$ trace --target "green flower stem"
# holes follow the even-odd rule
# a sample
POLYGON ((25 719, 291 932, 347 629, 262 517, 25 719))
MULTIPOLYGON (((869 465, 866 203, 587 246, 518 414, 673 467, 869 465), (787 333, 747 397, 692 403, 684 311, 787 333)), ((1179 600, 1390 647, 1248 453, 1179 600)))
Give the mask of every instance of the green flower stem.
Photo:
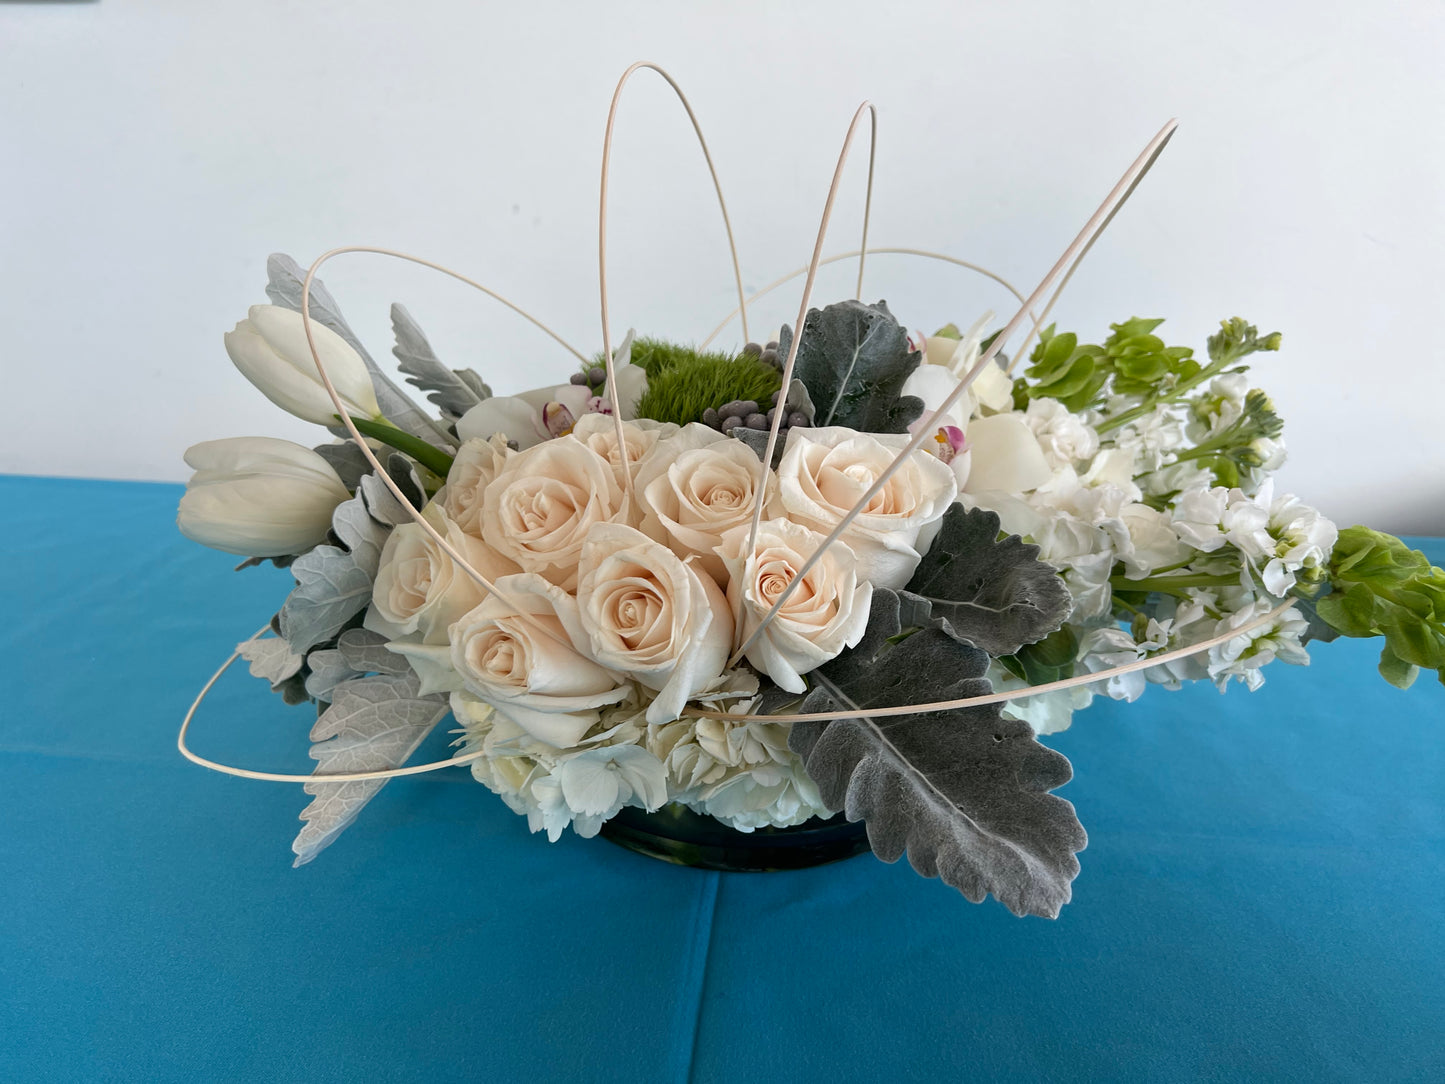
POLYGON ((1182 381, 1171 392, 1153 397, 1147 402, 1104 421, 1094 428, 1101 435, 1148 415, 1159 405, 1176 403, 1201 384, 1220 374, 1230 365, 1237 361, 1237 357, 1224 357, 1210 363, 1193 377, 1182 381))
POLYGON ((1110 577, 1110 589, 1128 591, 1155 591, 1170 593, 1183 589, 1238 586, 1240 581, 1237 576, 1217 574, 1194 574, 1179 576, 1170 575, 1149 577, 1142 579, 1132 579, 1122 576, 1110 577))
POLYGON ((352 417, 351 421, 362 434, 382 442, 408 455, 443 479, 447 476, 453 463, 453 457, 423 440, 385 423, 362 418, 352 417))

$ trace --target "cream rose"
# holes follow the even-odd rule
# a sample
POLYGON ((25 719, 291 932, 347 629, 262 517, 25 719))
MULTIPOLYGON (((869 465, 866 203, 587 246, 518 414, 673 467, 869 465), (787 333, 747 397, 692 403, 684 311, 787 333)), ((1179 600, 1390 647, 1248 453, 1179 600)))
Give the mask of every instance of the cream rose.
MULTIPOLYGON (((394 639, 414 638, 428 644, 445 643, 448 625, 479 603, 486 591, 415 522, 396 526, 384 545, 373 590, 373 601, 365 620, 366 627, 394 639)), ((515 565, 493 552, 485 543, 467 534, 433 502, 423 509, 423 517, 475 569, 490 580, 518 571, 515 565)))
POLYGON ((437 493, 436 500, 458 526, 474 537, 482 537, 483 504, 486 488, 505 465, 510 452, 504 436, 498 434, 487 440, 476 439, 465 441, 457 453, 442 490, 437 493))
MULTIPOLYGON (((656 540, 665 542, 681 557, 697 556, 699 564, 723 587, 727 582, 727 572, 716 550, 727 531, 751 521, 762 461, 748 446, 696 422, 659 447, 637 479, 638 498, 643 515, 641 529, 656 540)), ((770 471, 766 472, 766 500, 776 497, 776 476, 770 471)))
POLYGON ((621 515, 624 496, 607 461, 575 437, 566 435, 511 456, 486 489, 482 507, 482 536, 491 547, 527 572, 536 572, 565 590, 574 590, 577 583, 577 564, 590 529, 621 515))
MULTIPOLYGON (((901 588, 908 582, 937 530, 937 523, 957 495, 957 481, 949 466, 933 455, 920 449, 910 456, 852 521, 841 538, 858 557, 857 575, 877 587, 901 588)), ((790 430, 786 450, 778 468, 780 504, 789 518, 826 534, 832 531, 875 483, 910 439, 907 435, 862 434, 844 427, 790 430)))
POLYGON ((535 573, 504 576, 494 582, 501 597, 490 595, 450 625, 448 646, 395 645, 394 650, 407 656, 427 691, 468 692, 490 705, 536 739, 560 750, 575 746, 601 717, 599 708, 622 701, 628 694, 628 684, 584 655, 585 635, 579 621, 576 600, 535 573))
MULTIPOLYGON (((615 421, 611 414, 594 413, 584 415, 578 419, 571 434, 607 461, 612 469, 619 486, 625 487, 623 460, 619 455, 615 421)), ((676 424, 659 422, 649 419, 623 422, 627 459, 635 479, 642 464, 650 459, 653 454, 680 429, 676 424)))
POLYGON ((581 623, 589 638, 588 654, 601 665, 621 672, 657 694, 645 713, 648 723, 666 722, 678 716, 687 700, 722 675, 733 640, 733 619, 724 595, 712 578, 636 529, 620 524, 601 524, 591 529, 582 550, 577 593, 581 623))
MULTIPOLYGON (((838 655, 846 647, 856 646, 866 628, 873 585, 857 576, 857 557, 841 540, 832 544, 802 579, 747 651, 746 658, 787 692, 801 693, 807 688, 801 676, 838 655)), ((790 583, 797 579, 799 569, 823 542, 824 535, 782 518, 762 522, 752 548, 748 548, 749 525, 736 528, 726 534, 720 551, 728 572, 728 599, 734 611, 742 614, 739 643, 750 637, 790 583)))

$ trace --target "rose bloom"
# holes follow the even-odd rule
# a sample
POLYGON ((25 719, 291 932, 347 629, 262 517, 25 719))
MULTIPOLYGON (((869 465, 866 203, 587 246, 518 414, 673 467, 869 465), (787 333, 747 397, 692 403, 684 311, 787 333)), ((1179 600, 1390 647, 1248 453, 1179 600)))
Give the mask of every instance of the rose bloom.
MULTIPOLYGON (((373 601, 365 620, 365 626, 395 641, 404 637, 429 644, 446 643, 448 625, 480 602, 486 590, 456 563, 419 524, 412 522, 395 527, 384 545, 373 590, 373 601)), ((490 580, 518 571, 515 565, 495 553, 481 541, 468 535, 433 502, 423 509, 423 517, 477 571, 490 580)))
POLYGON ((589 655, 602 666, 621 672, 657 694, 645 713, 648 723, 662 723, 677 717, 688 699, 715 681, 722 674, 732 645, 733 619, 724 595, 712 578, 634 528, 619 524, 601 524, 591 529, 582 551, 577 594, 581 622, 589 637, 589 655))
POLYGON ((467 533, 478 538, 482 537, 482 515, 484 496, 487 487, 505 465, 510 452, 504 437, 499 434, 488 440, 474 439, 463 442, 448 473, 445 486, 436 495, 436 500, 453 520, 467 533))
POLYGON ((482 537, 495 550, 525 571, 537 573, 567 591, 577 588, 577 565, 589 530, 622 514, 623 493, 608 462, 578 439, 566 435, 511 456, 486 489, 482 509, 482 537))
POLYGON ((406 656, 421 679, 423 692, 468 692, 491 706, 538 740, 561 750, 576 745, 600 718, 600 707, 625 699, 629 687, 615 675, 586 657, 581 648, 586 644, 575 599, 536 574, 516 574, 496 579, 497 595, 489 595, 449 627, 449 646, 397 645, 393 649, 406 656))
MULTIPOLYGON (((841 537, 858 558, 857 575, 878 587, 901 588, 908 582, 937 530, 937 523, 957 495, 956 478, 947 464, 919 448, 898 469, 852 521, 841 537)), ((907 435, 862 434, 844 427, 790 430, 786 449, 778 469, 780 505, 789 519, 828 534, 832 531, 883 473, 910 439, 907 435)))
MULTIPOLYGON (((584 414, 576 422, 570 434, 604 458, 609 464, 620 487, 625 487, 622 460, 617 451, 616 423, 612 415, 601 413, 584 414)), ((639 419, 634 421, 624 421, 623 426, 629 468, 635 479, 643 461, 648 460, 679 431, 677 424, 659 422, 649 419, 639 419)))
MULTIPOLYGON (((846 647, 856 646, 866 628, 873 585, 858 576, 856 555, 840 540, 833 543, 810 569, 746 652, 746 658, 786 691, 800 694, 807 688, 801 676, 838 655, 846 647)), ((748 546, 749 524, 735 528, 726 535, 720 551, 728 569, 728 601, 743 614, 738 639, 746 642, 824 539, 824 535, 782 518, 762 522, 751 550, 748 546)))
MULTIPOLYGON (((669 545, 680 557, 697 556, 699 564, 722 586, 726 586, 728 573, 716 551, 727 531, 751 521, 762 461, 746 444, 695 422, 661 445, 637 477, 636 485, 643 516, 641 528, 648 535, 669 545)), ((776 496, 776 478, 770 470, 766 474, 766 500, 776 496)))

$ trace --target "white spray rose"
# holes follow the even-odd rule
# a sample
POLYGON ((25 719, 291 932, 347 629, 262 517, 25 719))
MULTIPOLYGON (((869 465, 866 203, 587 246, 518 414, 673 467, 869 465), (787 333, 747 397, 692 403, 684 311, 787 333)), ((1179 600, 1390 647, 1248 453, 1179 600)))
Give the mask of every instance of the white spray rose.
MULTIPOLYGON (((668 545, 681 557, 694 556, 719 585, 726 585, 728 573, 716 551, 727 531, 751 521, 761 466, 759 456, 746 445, 704 425, 692 423, 659 447, 635 480, 643 515, 641 530, 668 545)), ((776 496, 776 478, 771 471, 766 472, 765 504, 776 496)))
POLYGON ((248 556, 271 557, 304 553, 325 539, 336 506, 351 496, 331 466, 317 453, 291 442, 272 438, 252 437, 215 440, 195 445, 185 452, 185 462, 195 471, 179 504, 177 521, 180 531, 188 538, 215 549, 248 556))
MULTIPOLYGON (((299 418, 326 426, 335 425, 336 407, 322 383, 306 337, 305 324, 300 313, 274 305, 251 306, 246 319, 224 336, 225 348, 235 367, 272 402, 299 418)), ((313 319, 311 323, 316 351, 348 415, 378 420, 381 415, 369 373, 360 355, 337 334, 313 319)))
MULTIPOLYGON (((749 648, 745 657, 787 692, 802 693, 807 687, 801 676, 837 656, 843 649, 857 645, 866 628, 873 584, 858 577, 856 556, 840 541, 828 548, 749 648)), ((787 520, 777 519, 761 523, 754 545, 748 549, 749 524, 732 529, 725 537, 720 550, 728 571, 728 599, 734 611, 742 614, 739 642, 749 638, 786 588, 796 579, 799 570, 823 542, 823 535, 787 520)))
POLYGON ((549 441, 509 457, 485 491, 482 509, 482 536, 492 548, 525 571, 536 572, 566 590, 576 589, 579 558, 590 530, 621 515, 624 495, 608 462, 580 441, 571 436, 549 441))
POLYGON ((482 535, 483 504, 486 489, 505 465, 510 452, 501 434, 487 440, 475 439, 464 441, 457 453, 442 490, 437 493, 436 500, 444 509, 450 518, 469 534, 480 539, 482 535))
MULTIPOLYGON (((901 588, 908 582, 937 530, 937 524, 957 494, 956 478, 948 466, 932 455, 921 450, 909 456, 878 493, 873 496, 840 538, 858 557, 857 575, 877 587, 901 588)), ((827 534, 833 530, 874 484, 910 440, 906 435, 861 434, 845 427, 790 430, 786 449, 778 468, 780 505, 789 519, 827 534)))
POLYGON ((589 638, 589 655, 602 666, 621 672, 657 694, 645 713, 648 723, 666 722, 677 717, 688 699, 721 676, 733 642, 733 619, 725 598, 713 579, 639 531, 621 524, 600 524, 592 528, 582 549, 577 591, 581 623, 589 638))
MULTIPOLYGON (((364 626, 393 640, 408 638, 427 644, 446 643, 448 625, 480 603, 486 592, 418 523, 410 522, 396 527, 386 539, 373 589, 373 599, 364 626)), ((516 566, 493 552, 486 544, 462 531, 434 502, 423 509, 423 518, 477 571, 490 580, 516 572, 516 566)))
MULTIPOLYGON (((632 473, 635 480, 643 463, 650 460, 680 430, 677 424, 658 422, 648 418, 623 422, 624 439, 627 450, 627 467, 632 473)), ((571 434, 607 461, 613 470, 619 486, 625 487, 624 464, 619 455, 615 421, 610 413, 589 413, 577 419, 571 434)))
POLYGON ((423 683, 423 692, 465 690, 496 709, 536 739, 560 750, 574 746, 601 718, 599 708, 625 699, 629 688, 617 676, 585 657, 586 636, 579 621, 577 603, 570 595, 533 573, 499 577, 494 583, 501 596, 487 595, 477 606, 455 620, 448 630, 449 645, 432 646, 396 644, 393 649, 407 656, 423 683))

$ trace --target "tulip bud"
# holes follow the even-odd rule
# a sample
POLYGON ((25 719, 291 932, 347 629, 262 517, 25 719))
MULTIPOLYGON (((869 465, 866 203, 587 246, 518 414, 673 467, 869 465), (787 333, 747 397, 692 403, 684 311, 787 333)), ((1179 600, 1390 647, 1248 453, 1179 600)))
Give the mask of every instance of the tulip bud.
POLYGON ((186 451, 185 461, 195 471, 180 502, 177 520, 180 531, 190 539, 222 551, 256 557, 286 556, 305 552, 325 539, 336 507, 351 496, 332 467, 316 452, 288 441, 261 437, 242 437, 202 442, 186 451))
MULTIPOLYGON (((223 337, 228 355, 239 371, 274 403, 295 416, 321 425, 334 426, 337 410, 320 377, 309 346, 301 313, 271 304, 250 307, 248 317, 223 337)), ((360 355, 336 333, 313 319, 311 323, 317 353, 348 415, 377 419, 382 417, 367 367, 360 355)))

